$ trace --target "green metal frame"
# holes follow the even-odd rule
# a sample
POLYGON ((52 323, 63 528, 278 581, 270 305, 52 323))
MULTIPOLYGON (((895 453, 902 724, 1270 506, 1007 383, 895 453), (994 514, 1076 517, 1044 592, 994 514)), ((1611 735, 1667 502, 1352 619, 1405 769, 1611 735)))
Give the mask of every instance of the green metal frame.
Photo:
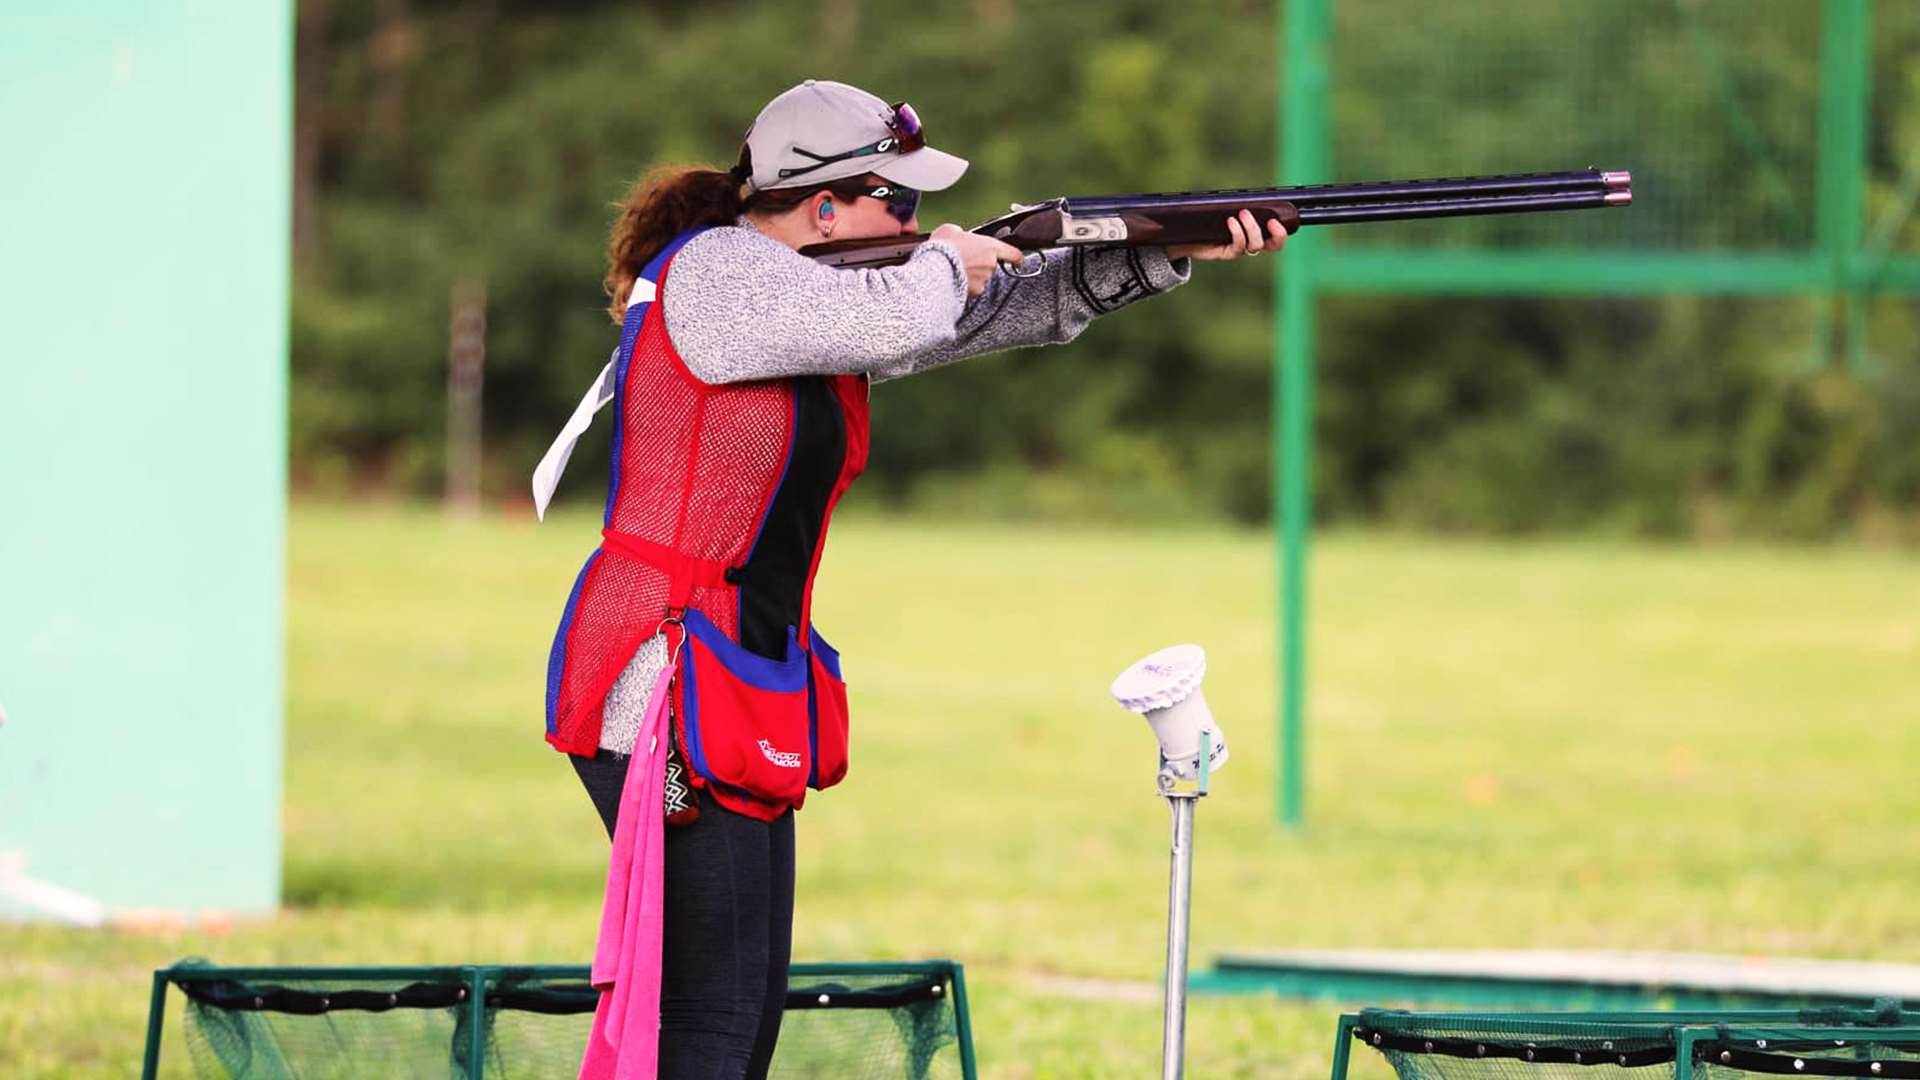
MULTIPOLYGON (((1834 1024, 1833 1010, 1815 1010, 1821 1017, 1819 1024, 1808 1024, 1808 1010, 1647 1010, 1604 1012, 1424 1012, 1412 1015, 1420 1019, 1464 1019, 1473 1021, 1481 1030, 1494 1031, 1509 1025, 1517 1033, 1538 1032, 1545 1026, 1563 1021, 1576 1031, 1606 1024, 1653 1024, 1670 1026, 1675 1049, 1675 1080, 1693 1080, 1693 1046, 1704 1040, 1861 1040, 1863 1031, 1870 1032, 1876 1041, 1920 1041, 1920 1027, 1903 1026, 1915 1014, 1903 1011, 1900 1025, 1879 1025, 1874 1008, 1857 1008, 1857 1023, 1834 1024)), ((1330 1080, 1346 1080, 1351 1060, 1352 1032, 1368 1016, 1364 1013, 1344 1013, 1338 1019, 1330 1080)))
MULTIPOLYGON (((1868 239, 1864 223, 1870 85, 1872 0, 1823 0, 1814 243, 1807 252, 1578 252, 1570 250, 1435 250, 1340 246, 1316 229, 1292 237, 1276 287, 1274 414, 1275 500, 1279 526, 1279 749, 1277 806, 1280 823, 1293 828, 1304 823, 1308 581, 1317 299, 1323 293, 1512 294, 1575 295, 1678 293, 1825 297, 1814 346, 1824 356, 1837 355, 1836 328, 1842 329, 1851 364, 1865 367, 1865 299, 1875 294, 1920 294, 1920 258, 1889 256, 1885 250, 1901 221, 1881 222, 1868 239)), ((1278 170, 1284 185, 1330 182, 1331 0, 1286 0, 1282 33, 1281 142, 1278 170)), ((1903 219, 1920 199, 1919 167, 1896 201, 1895 216, 1903 219)))
POLYGON ((1555 978, 1374 970, 1295 963, 1279 964, 1260 957, 1218 956, 1212 969, 1192 975, 1189 988, 1196 994, 1235 996, 1269 996, 1333 1002, 1390 1001, 1416 1005, 1511 1007, 1517 1005, 1539 1009, 1615 1010, 1664 1008, 1680 1010, 1741 1010, 1803 1008, 1867 1008, 1875 1000, 1871 994, 1781 991, 1700 985, 1589 981, 1575 977, 1555 978))
MULTIPOLYGON (((153 972, 146 1045, 143 1059, 142 1080, 157 1080, 168 985, 202 981, 249 980, 427 980, 465 983, 468 989, 466 1006, 469 1010, 468 1080, 483 1080, 485 1061, 485 1013, 487 989, 506 979, 589 980, 592 972, 589 965, 477 965, 330 967, 259 966, 227 967, 182 963, 153 972)), ((790 979, 831 977, 838 975, 915 976, 939 978, 945 985, 954 1011, 962 1080, 978 1080, 963 965, 946 959, 914 962, 808 962, 789 965, 790 979)))

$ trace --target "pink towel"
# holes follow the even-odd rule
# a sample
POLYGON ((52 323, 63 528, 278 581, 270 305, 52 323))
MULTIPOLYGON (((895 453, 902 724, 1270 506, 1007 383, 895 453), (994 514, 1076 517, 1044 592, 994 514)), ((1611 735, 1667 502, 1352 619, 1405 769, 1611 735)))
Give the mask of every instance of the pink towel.
POLYGON ((653 687, 623 787, 608 870, 599 935, 590 980, 601 993, 578 1080, 655 1080, 657 1073, 661 983, 664 864, 664 775, 669 736, 666 715, 673 664, 666 666, 653 687))

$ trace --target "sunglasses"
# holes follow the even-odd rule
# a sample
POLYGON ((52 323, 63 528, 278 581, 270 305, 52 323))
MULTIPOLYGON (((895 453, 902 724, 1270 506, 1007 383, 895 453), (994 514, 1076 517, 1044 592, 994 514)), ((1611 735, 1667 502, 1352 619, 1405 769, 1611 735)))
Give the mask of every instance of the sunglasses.
POLYGON ((886 124, 891 134, 877 141, 843 153, 823 156, 797 146, 792 151, 813 160, 814 164, 798 168, 783 168, 778 171, 779 179, 785 179, 805 174, 837 162, 861 157, 890 153, 904 154, 923 149, 926 144, 922 125, 912 106, 904 102, 890 105, 891 115, 886 124))
POLYGON ((915 216, 923 192, 913 188, 891 183, 871 185, 835 185, 828 189, 845 198, 865 196, 886 200, 889 214, 903 224, 910 222, 915 216))

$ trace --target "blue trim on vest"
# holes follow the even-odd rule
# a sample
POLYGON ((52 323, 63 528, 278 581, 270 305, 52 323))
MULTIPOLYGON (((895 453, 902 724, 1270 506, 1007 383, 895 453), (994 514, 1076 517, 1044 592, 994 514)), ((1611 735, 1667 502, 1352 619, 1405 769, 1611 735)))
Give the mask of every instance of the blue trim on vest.
POLYGON ((759 655, 741 646, 696 609, 685 611, 684 622, 689 633, 705 645, 731 674, 745 684, 759 690, 771 692, 795 692, 804 688, 807 681, 806 657, 799 647, 796 629, 788 627, 785 659, 777 660, 759 655))
POLYGON ((815 628, 809 627, 809 648, 812 653, 820 658, 825 669, 837 680, 845 681, 841 669, 840 654, 822 638, 815 628))
POLYGON ((810 677, 808 681, 807 693, 808 723, 808 773, 807 786, 819 791, 818 715, 817 692, 814 680, 810 677))
POLYGON ((550 650, 546 695, 546 728, 549 735, 557 734, 557 706, 565 668, 567 640, 586 578, 603 551, 596 549, 586 560, 572 588, 550 650))
MULTIPOLYGON (((620 483, 625 409, 624 404, 625 391, 631 358, 638 337, 653 301, 632 305, 626 310, 623 320, 620 347, 615 369, 614 421, 608 491, 603 518, 603 526, 611 527, 620 483)), ((702 226, 683 232, 671 241, 645 265, 639 278, 657 285, 667 263, 690 239, 713 226, 702 226)))
MULTIPOLYGON (((700 775, 713 782, 712 772, 705 757, 700 732, 699 694, 694 667, 690 655, 683 654, 686 647, 684 640, 682 644, 683 658, 675 678, 680 682, 682 695, 685 742, 690 766, 700 775)), ((688 611, 687 616, 695 616, 698 612, 688 611)))
MULTIPOLYGON (((808 727, 809 745, 809 786, 819 791, 819 763, 818 740, 819 720, 817 698, 817 687, 809 671, 808 695, 809 723, 808 727)), ((816 628, 809 627, 809 646, 811 654, 819 660, 823 668, 835 679, 844 682, 840 664, 840 655, 819 634, 816 628)))
MULTIPOLYGON (((799 649, 796 632, 789 628, 787 660, 778 661, 759 656, 738 645, 698 610, 688 609, 683 616, 684 627, 690 637, 697 638, 736 679, 758 689, 777 692, 793 692, 809 684, 806 657, 799 649)), ((689 764, 705 779, 718 784, 705 757, 700 729, 700 695, 696 675, 697 665, 687 658, 682 661, 678 675, 682 682, 684 720, 689 764)))
MULTIPOLYGON (((747 554, 739 564, 743 566, 750 564, 775 502, 786 481, 788 472, 793 460, 795 446, 801 433, 799 429, 799 395, 790 383, 788 389, 791 400, 789 439, 779 478, 771 490, 759 516, 747 554)), ((745 615, 744 607, 746 589, 736 589, 736 625, 744 625, 745 615)))

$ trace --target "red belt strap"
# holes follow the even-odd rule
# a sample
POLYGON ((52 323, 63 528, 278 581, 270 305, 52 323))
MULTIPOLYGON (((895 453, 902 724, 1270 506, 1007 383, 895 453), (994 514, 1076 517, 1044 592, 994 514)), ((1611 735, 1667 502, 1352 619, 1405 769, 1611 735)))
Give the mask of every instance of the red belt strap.
POLYGON ((674 610, 684 610, 693 587, 721 587, 731 585, 726 576, 731 567, 723 561, 694 558, 675 549, 629 534, 607 528, 602 531, 604 548, 624 557, 655 567, 668 575, 670 581, 668 607, 674 610))

